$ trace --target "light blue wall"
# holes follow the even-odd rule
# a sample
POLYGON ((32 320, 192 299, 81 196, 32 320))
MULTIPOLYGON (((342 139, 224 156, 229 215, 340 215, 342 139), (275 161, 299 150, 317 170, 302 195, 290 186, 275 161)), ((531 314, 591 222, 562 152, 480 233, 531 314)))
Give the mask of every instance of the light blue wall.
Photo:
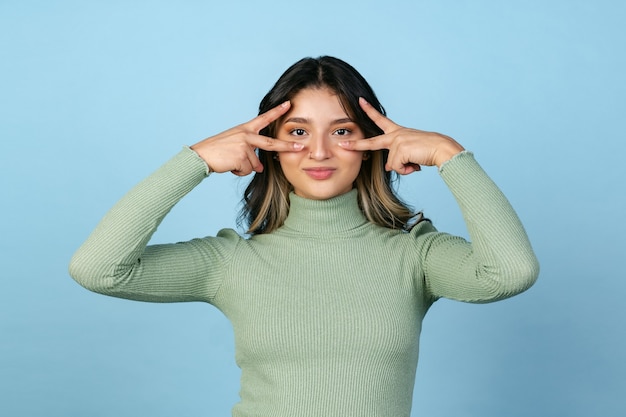
MULTIPOLYGON (((391 117, 402 125, 449 134, 472 151, 514 204, 526 226, 542 265, 540 280, 529 292, 505 302, 479 306, 440 301, 425 320, 414 402, 413 416, 621 416, 626 408, 626 378, 624 238, 625 186, 624 154, 626 3, 619 1, 352 1, 250 1, 4 1, 0 2, 0 168, 1 192, 0 416, 228 416, 237 396, 239 374, 233 359, 232 331, 218 310, 202 304, 153 305, 107 298, 84 291, 67 274, 68 259, 106 210, 133 185, 181 148, 253 117, 261 97, 288 66, 303 56, 335 55, 350 62, 370 81, 391 117)), ((154 237, 155 243, 184 240, 233 226, 244 181, 223 174, 205 181, 175 208, 154 237), (223 196, 220 205, 208 205, 209 193, 223 196)), ((433 169, 402 178, 401 194, 445 231, 466 234, 458 209, 433 169)))

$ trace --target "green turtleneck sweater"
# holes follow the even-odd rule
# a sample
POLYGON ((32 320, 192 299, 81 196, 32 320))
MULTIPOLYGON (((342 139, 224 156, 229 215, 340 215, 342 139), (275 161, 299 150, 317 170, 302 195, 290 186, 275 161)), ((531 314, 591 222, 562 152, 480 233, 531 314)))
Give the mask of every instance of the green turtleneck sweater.
POLYGON ((242 368, 240 402, 233 407, 233 416, 295 417, 408 416, 410 412, 422 319, 434 300, 443 297, 472 302, 489 302, 514 295, 530 287, 538 275, 538 265, 522 225, 508 202, 467 151, 456 156, 442 167, 440 174, 460 204, 472 242, 437 231, 428 221, 421 222, 408 233, 387 229, 368 222, 358 207, 356 190, 325 201, 307 200, 292 194, 289 215, 283 226, 274 232, 245 239, 230 229, 221 230, 218 235, 174 244, 145 246, 165 215, 186 194, 207 176, 207 166, 194 152, 187 148, 134 188, 113 207, 73 257, 69 272, 80 284, 93 291, 117 297, 156 302, 205 301, 219 308, 229 319, 234 328, 237 364, 242 368))

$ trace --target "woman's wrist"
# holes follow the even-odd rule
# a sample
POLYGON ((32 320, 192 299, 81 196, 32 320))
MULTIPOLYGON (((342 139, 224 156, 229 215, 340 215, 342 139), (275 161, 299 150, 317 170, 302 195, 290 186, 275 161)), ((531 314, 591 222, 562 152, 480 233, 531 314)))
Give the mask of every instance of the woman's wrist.
POLYGON ((438 148, 436 152, 435 159, 435 165, 440 169, 442 165, 456 155, 466 150, 457 142, 453 139, 444 135, 446 139, 438 148))

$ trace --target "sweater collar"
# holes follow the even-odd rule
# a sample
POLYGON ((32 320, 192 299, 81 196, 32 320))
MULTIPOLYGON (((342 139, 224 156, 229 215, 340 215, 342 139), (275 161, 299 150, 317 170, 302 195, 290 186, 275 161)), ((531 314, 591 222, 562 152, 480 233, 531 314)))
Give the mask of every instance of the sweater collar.
POLYGON ((290 210, 282 228, 285 230, 295 231, 301 233, 320 235, 343 233, 361 226, 368 222, 359 207, 357 199, 358 193, 356 189, 353 189, 349 192, 327 200, 312 200, 297 196, 294 192, 290 193, 290 210))

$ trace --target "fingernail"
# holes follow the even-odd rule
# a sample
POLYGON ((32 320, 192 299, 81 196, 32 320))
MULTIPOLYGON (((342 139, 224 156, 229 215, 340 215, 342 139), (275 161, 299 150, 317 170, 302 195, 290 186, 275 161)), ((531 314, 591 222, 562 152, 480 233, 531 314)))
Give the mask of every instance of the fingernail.
POLYGON ((347 141, 341 141, 337 143, 339 144, 338 145, 344 148, 349 146, 349 142, 347 141))
POLYGON ((283 108, 288 106, 289 104, 289 100, 288 100, 284 102, 279 106, 283 107, 283 108))
POLYGON ((359 99, 362 103, 366 104, 370 104, 368 102, 365 98, 361 97, 359 97, 359 99))
POLYGON ((305 146, 301 143, 293 143, 293 146, 294 150, 298 150, 298 151, 303 149, 304 147, 305 146))

